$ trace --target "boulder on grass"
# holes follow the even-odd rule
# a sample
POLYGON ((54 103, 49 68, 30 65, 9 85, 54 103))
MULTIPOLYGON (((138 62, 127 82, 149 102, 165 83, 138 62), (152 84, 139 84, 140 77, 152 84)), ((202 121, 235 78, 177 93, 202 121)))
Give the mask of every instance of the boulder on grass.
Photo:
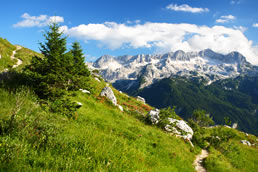
POLYGON ((78 89, 83 93, 91 94, 90 93, 90 91, 82 89, 78 89))
POLYGON ((245 140, 241 140, 241 143, 245 145, 251 146, 251 143, 249 141, 245 140))
POLYGON ((154 125, 157 124, 159 121, 159 113, 160 113, 159 109, 154 109, 156 110, 150 110, 148 114, 147 115, 147 116, 151 122, 153 126, 154 125))
POLYGON ((182 133, 180 134, 184 139, 191 140, 193 135, 193 131, 191 127, 184 121, 183 120, 179 120, 171 118, 168 118, 168 120, 170 124, 168 124, 167 128, 170 128, 169 125, 172 126, 176 126, 171 128, 173 129, 172 132, 176 134, 178 133, 182 133))
MULTIPOLYGON (((193 135, 193 131, 191 127, 183 120, 179 120, 171 118, 168 118, 168 123, 165 127, 164 129, 169 132, 173 133, 174 134, 190 141, 191 140, 193 135)), ((152 125, 155 125, 159 123, 160 118, 159 114, 160 112, 157 108, 156 110, 152 110, 147 114, 147 118, 151 121, 152 125)))
POLYGON ((138 101, 143 101, 141 102, 145 103, 145 99, 142 97, 138 96, 136 97, 138 101))
POLYGON ((107 86, 105 87, 104 87, 100 94, 100 96, 105 97, 111 101, 116 107, 117 105, 117 100, 111 88, 107 86))
POLYGON ((123 107, 121 105, 117 105, 121 112, 122 111, 123 113, 123 107))

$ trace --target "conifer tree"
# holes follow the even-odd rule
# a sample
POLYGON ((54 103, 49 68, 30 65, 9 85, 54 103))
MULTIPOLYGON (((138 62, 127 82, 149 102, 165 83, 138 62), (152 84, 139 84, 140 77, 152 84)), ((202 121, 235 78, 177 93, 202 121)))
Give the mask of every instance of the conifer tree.
POLYGON ((72 82, 73 80, 73 89, 76 89, 84 87, 87 82, 87 77, 88 77, 90 73, 85 64, 84 60, 83 50, 82 50, 80 45, 78 42, 74 42, 72 45, 72 48, 70 52, 72 57, 72 62, 71 66, 69 70, 73 77, 72 82))
POLYGON ((53 23, 49 26, 49 30, 44 35, 46 40, 44 43, 40 43, 40 50, 44 57, 42 59, 38 57, 33 57, 31 64, 27 66, 25 70, 26 70, 33 80, 35 92, 42 98, 46 98, 53 99, 64 96, 66 90, 68 90, 71 82, 72 74, 68 72, 68 67, 73 63, 72 58, 69 54, 66 53, 66 37, 64 37, 62 32, 60 32, 60 28, 57 23, 53 23))

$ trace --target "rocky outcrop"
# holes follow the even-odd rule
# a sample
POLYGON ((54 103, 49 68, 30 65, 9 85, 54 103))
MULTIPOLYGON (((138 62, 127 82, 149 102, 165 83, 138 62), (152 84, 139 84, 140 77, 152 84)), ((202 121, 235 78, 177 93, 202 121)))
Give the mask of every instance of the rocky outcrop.
POLYGON ((133 87, 142 88, 147 87, 159 80, 173 76, 198 77, 210 84, 217 80, 229 78, 233 78, 242 74, 247 74, 253 71, 255 67, 248 62, 246 60, 244 56, 237 52, 233 52, 226 55, 214 52, 209 49, 198 52, 185 52, 181 50, 164 54, 144 55, 143 54, 134 56, 118 56, 120 57, 104 56, 100 57, 96 62, 89 64, 90 68, 99 70, 103 78, 108 82, 115 83, 120 81, 124 83, 119 87, 116 88, 125 91, 133 87))
POLYGON ((83 104, 80 102, 76 102, 77 106, 77 107, 81 107, 83 104))
MULTIPOLYGON (((164 129, 167 131, 172 133, 176 135, 184 138, 185 139, 190 141, 191 140, 193 135, 193 131, 191 127, 187 125, 186 121, 174 119, 172 118, 168 118, 168 123, 165 127, 164 129)), ((147 117, 152 124, 155 125, 159 123, 160 119, 159 115, 160 111, 157 109, 155 110, 151 110, 147 115, 147 117)))
POLYGON ((99 78, 95 77, 94 79, 99 82, 100 82, 99 78))
POLYGON ((142 102, 145 103, 145 99, 143 97, 137 96, 137 98, 136 96, 137 100, 142 102))
POLYGON ((111 88, 107 86, 105 87, 104 87, 100 94, 100 96, 105 97, 112 102, 113 105, 117 106, 119 110, 123 112, 124 111, 122 106, 118 104, 117 105, 117 100, 111 88))
POLYGON ((238 126, 237 122, 236 124, 235 122, 232 126, 233 129, 236 129, 238 126))
POLYGON ((116 107, 117 105, 117 100, 111 88, 107 86, 105 87, 104 87, 100 94, 100 96, 105 97, 111 101, 116 107))
POLYGON ((185 121, 181 120, 174 119, 172 118, 168 118, 169 124, 164 128, 168 131, 171 131, 176 134, 181 135, 184 139, 191 140, 193 135, 193 131, 191 127, 189 127, 185 121))
POLYGON ((241 140, 241 143, 245 145, 251 146, 251 143, 249 141, 245 140, 241 140))
POLYGON ((157 124, 159 121, 159 115, 160 111, 157 109, 149 111, 149 114, 148 112, 147 116, 151 122, 153 126, 154 125, 157 124))
POLYGON ((119 109, 119 110, 123 112, 123 107, 121 105, 117 105, 119 109))
POLYGON ((78 89, 83 93, 91 94, 90 93, 90 91, 82 89, 78 89))

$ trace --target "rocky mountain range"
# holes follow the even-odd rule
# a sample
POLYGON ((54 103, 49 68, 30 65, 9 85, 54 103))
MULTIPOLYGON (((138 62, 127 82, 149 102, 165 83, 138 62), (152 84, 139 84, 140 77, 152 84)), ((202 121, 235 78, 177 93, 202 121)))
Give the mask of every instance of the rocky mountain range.
POLYGON ((176 106, 176 110, 179 115, 185 119, 190 118, 192 113, 195 109, 202 109, 211 114, 216 124, 224 124, 224 117, 229 117, 231 121, 238 124, 239 129, 251 133, 258 134, 258 67, 247 62, 246 58, 238 52, 232 52, 225 55, 214 52, 209 49, 198 52, 189 52, 177 51, 164 54, 148 55, 125 56, 113 57, 107 55, 100 57, 96 62, 88 64, 90 68, 99 70, 101 75, 106 81, 111 82, 114 87, 133 96, 139 96, 144 97, 147 103, 157 108, 171 107, 176 106))
POLYGON ((121 90, 127 90, 133 87, 143 88, 149 86, 159 79, 168 78, 172 76, 197 77, 205 81, 206 85, 210 85, 213 81, 229 78, 234 78, 240 75, 254 75, 258 73, 257 67, 250 64, 243 55, 238 52, 232 52, 225 55, 214 52, 210 48, 199 52, 185 52, 181 50, 164 54, 146 55, 142 54, 134 56, 130 56, 128 55, 115 57, 107 55, 102 56, 93 63, 88 64, 90 68, 99 70, 104 79, 109 82, 123 85, 121 90))

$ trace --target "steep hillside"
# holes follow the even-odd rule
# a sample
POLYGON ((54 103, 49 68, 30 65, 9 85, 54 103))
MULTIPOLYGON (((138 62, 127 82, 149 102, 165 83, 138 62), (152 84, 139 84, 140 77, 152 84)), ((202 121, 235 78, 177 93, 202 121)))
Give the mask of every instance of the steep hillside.
MULTIPOLYGON (((124 112, 122 112, 108 101, 99 96, 102 88, 106 86, 106 82, 98 81, 92 76, 89 81, 91 87, 90 94, 77 91, 72 93, 72 99, 73 101, 82 103, 82 107, 76 112, 72 118, 56 113, 50 113, 38 102, 36 97, 27 88, 21 88, 12 93, 2 88, 0 90, 0 123, 1 127, 0 134, 0 162, 1 170, 5 171, 30 170, 54 170, 76 171, 80 170, 103 171, 194 171, 193 162, 197 153, 201 150, 197 144, 193 149, 189 143, 181 139, 171 135, 158 128, 145 124, 145 116, 151 107, 125 94, 113 89, 119 104, 123 105, 124 112)), ((230 129, 223 127, 205 128, 202 135, 203 139, 210 142, 208 159, 203 161, 205 166, 209 171, 251 171, 258 168, 257 165, 258 154, 257 147, 257 137, 250 135, 249 136, 234 129, 230 129), (254 146, 250 147, 241 144, 240 140, 249 140, 254 146), (222 140, 210 140, 216 136, 222 140)))
POLYGON ((115 57, 106 55, 101 57, 95 62, 89 65, 94 69, 98 69, 105 80, 110 81, 115 88, 131 95, 144 97, 148 103, 155 107, 161 108, 177 106, 177 111, 184 119, 188 119, 192 114, 193 110, 200 108, 205 110, 213 116, 216 124, 224 124, 224 117, 229 117, 232 122, 237 122, 241 130, 258 135, 258 116, 257 112, 258 106, 258 87, 257 83, 258 73, 258 67, 250 64, 243 55, 237 52, 232 52, 225 55, 214 52, 208 49, 198 52, 190 52, 178 51, 164 54, 150 55, 123 56, 115 57))
POLYGON ((12 54, 12 52, 17 48, 6 40, 7 39, 0 38, 0 58, 1 56, 0 61, 0 71, 2 71, 7 68, 9 68, 9 67, 14 65, 16 62, 11 60, 11 58, 10 58, 12 54))
POLYGON ((43 56, 43 55, 27 48, 23 47, 17 51, 15 55, 15 57, 21 60, 22 62, 22 63, 18 68, 18 69, 22 69, 24 66, 29 64, 33 56, 37 56, 42 58, 43 56))
POLYGON ((43 55, 41 54, 26 48, 22 47, 16 51, 17 47, 6 40, 7 39, 0 38, 0 71, 4 71, 4 69, 9 69, 16 65, 17 61, 16 59, 12 59, 13 52, 15 51, 14 57, 20 59, 22 64, 17 67, 18 70, 22 68, 26 65, 30 63, 31 58, 34 56, 43 57, 43 55))
POLYGON ((192 164, 195 157, 195 153, 190 151, 192 147, 179 138, 173 137, 157 128, 146 125, 141 119, 147 112, 145 108, 141 108, 147 106, 133 98, 114 90, 119 103, 123 105, 125 112, 122 112, 106 100, 98 96, 101 90, 106 84, 91 78, 90 82, 92 87, 91 95, 79 92, 74 92, 72 100, 83 103, 83 105, 72 119, 59 114, 48 113, 41 109, 34 96, 29 92, 22 90, 11 94, 0 88, 0 107, 1 120, 0 155, 1 169, 5 171, 13 170, 17 171, 25 169, 30 170, 62 170, 75 171, 79 170, 102 171, 172 171, 194 171, 192 164), (13 111, 17 113, 12 123, 12 127, 9 126, 12 119, 13 111), (21 103, 21 106, 17 107, 17 103, 21 103))
POLYGON ((224 124, 224 117, 229 117, 233 123, 238 123, 239 129, 250 133, 258 134, 258 115, 257 111, 258 107, 257 99, 258 95, 257 88, 258 88, 257 81, 257 77, 241 77, 221 81, 217 81, 208 86, 205 85, 197 80, 184 78, 178 78, 164 79, 152 85, 151 87, 145 88, 133 93, 135 95, 139 95, 145 98, 148 103, 155 107, 162 108, 169 106, 176 106, 178 114, 187 119, 191 116, 194 109, 204 109, 213 116, 214 121, 218 124, 224 124))
MULTIPOLYGON (((234 129, 222 126, 204 127, 191 120, 185 122, 171 109, 154 110, 160 114, 153 116, 159 119, 159 123, 151 125, 149 120, 151 112, 155 108, 134 97, 129 96, 117 90, 103 80, 99 75, 94 72, 80 78, 84 81, 83 89, 66 90, 60 99, 44 99, 35 94, 32 82, 27 73, 19 70, 24 66, 20 65, 14 70, 1 73, 0 78, 0 171, 46 171, 174 171, 195 171, 194 161, 203 148, 208 151, 208 156, 200 165, 209 171, 255 171, 258 167, 258 141, 257 137, 234 129), (164 128, 172 129, 179 128, 178 123, 191 130, 192 143, 189 138, 179 137, 188 133, 181 129, 179 133, 170 132, 164 128), (102 90, 107 87, 113 92, 116 102, 119 106, 115 106, 108 98, 101 96, 102 90), (166 123, 171 116, 179 121, 167 127, 166 123)), ((30 63, 30 67, 34 67, 29 61, 34 52, 23 48, 17 52, 17 57, 26 64, 30 63)), ((255 86, 243 87, 239 84, 239 88, 248 95, 255 93, 255 86)), ((63 88, 58 85, 54 88, 57 93, 63 88)), ((252 83, 257 81, 252 79, 246 80, 242 81, 252 83)), ((230 89, 235 84, 225 83, 230 89)), ((256 96, 252 96, 252 101, 256 101, 256 96)), ((199 93, 196 87, 192 87, 199 93)), ((185 84, 185 86, 193 86, 185 84)), ((184 94, 180 94, 179 98, 184 94)))

